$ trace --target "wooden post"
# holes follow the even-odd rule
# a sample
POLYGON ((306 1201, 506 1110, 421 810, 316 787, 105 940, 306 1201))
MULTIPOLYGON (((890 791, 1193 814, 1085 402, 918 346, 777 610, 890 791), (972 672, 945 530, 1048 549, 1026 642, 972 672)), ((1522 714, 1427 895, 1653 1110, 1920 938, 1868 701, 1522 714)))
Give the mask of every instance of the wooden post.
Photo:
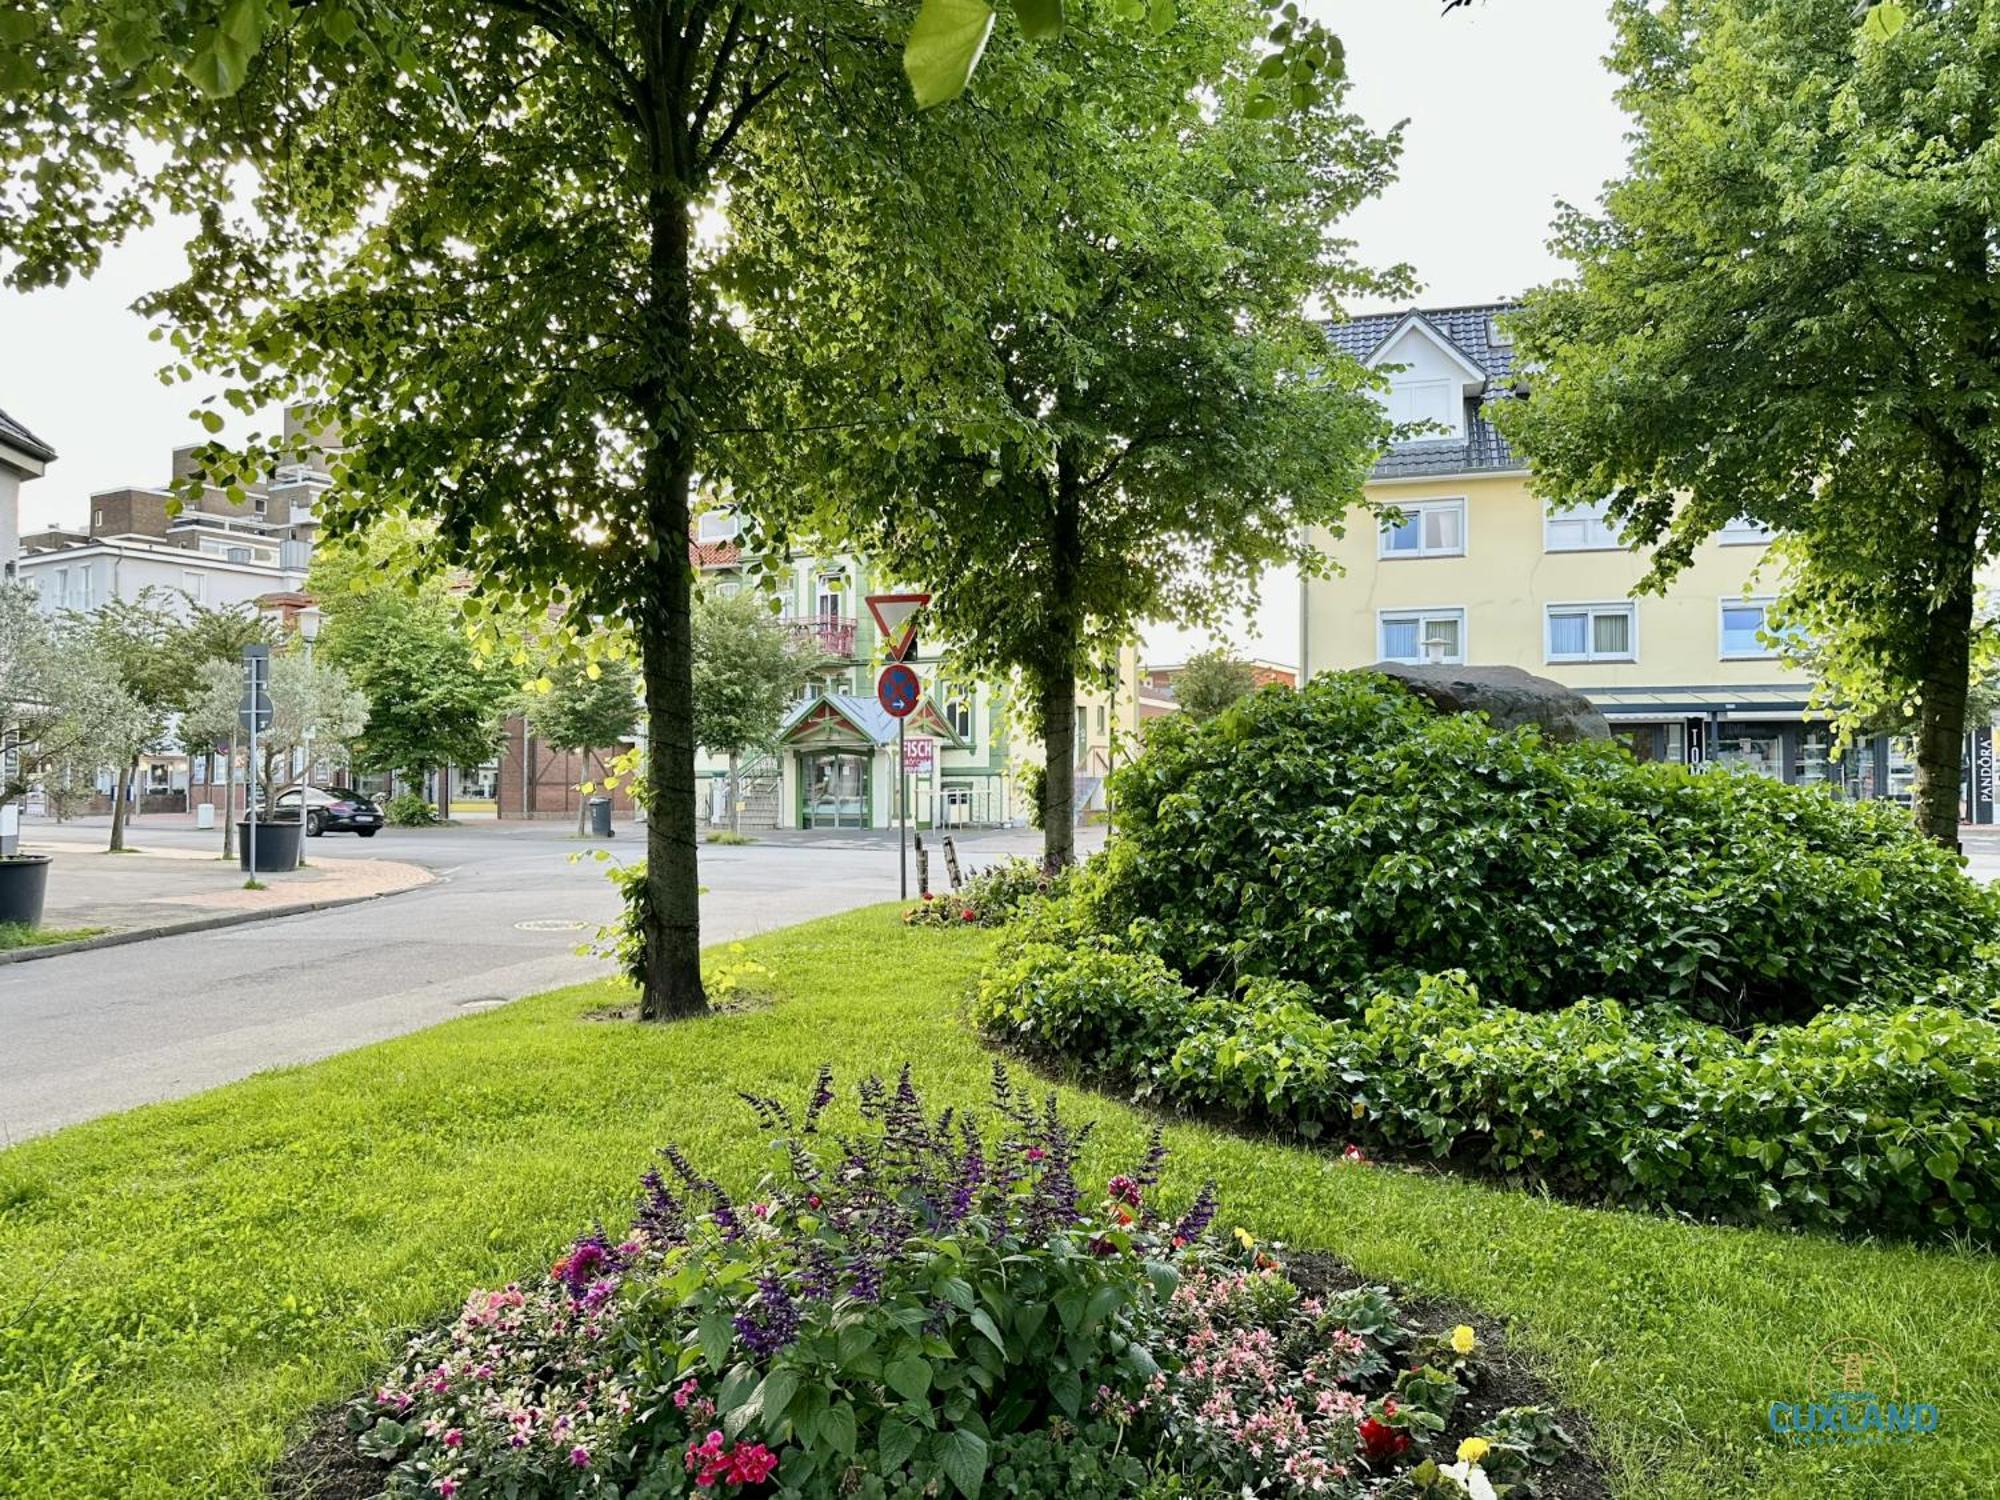
POLYGON ((943 846, 946 866, 952 890, 958 891, 963 883, 954 841, 950 835, 946 835, 943 840, 943 846))
POLYGON ((920 896, 927 898, 931 892, 929 878, 929 854, 919 833, 914 838, 920 896))

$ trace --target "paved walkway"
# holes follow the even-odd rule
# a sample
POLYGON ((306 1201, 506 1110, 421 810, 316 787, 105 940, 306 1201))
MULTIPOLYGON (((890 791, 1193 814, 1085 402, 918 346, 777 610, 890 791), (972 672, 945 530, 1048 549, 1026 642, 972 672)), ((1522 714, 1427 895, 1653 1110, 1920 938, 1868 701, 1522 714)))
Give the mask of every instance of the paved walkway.
POLYGON ((305 910, 408 890, 436 879, 429 870, 403 861, 322 852, 318 841, 309 847, 306 866, 294 872, 262 874, 262 890, 244 889, 245 875, 234 859, 225 862, 213 849, 188 846, 184 838, 119 854, 106 853, 102 829, 73 826, 32 830, 23 842, 24 852, 53 854, 43 926, 60 929, 101 928, 123 935, 149 929, 178 930, 193 924, 212 924, 216 918, 305 910))

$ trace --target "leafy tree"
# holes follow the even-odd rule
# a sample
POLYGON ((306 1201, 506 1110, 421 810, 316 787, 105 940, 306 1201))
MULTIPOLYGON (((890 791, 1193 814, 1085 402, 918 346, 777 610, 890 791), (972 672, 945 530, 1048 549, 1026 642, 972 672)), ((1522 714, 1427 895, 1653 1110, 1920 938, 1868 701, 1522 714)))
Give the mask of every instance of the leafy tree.
POLYGON ((193 693, 196 661, 184 647, 188 621, 185 598, 150 586, 131 599, 112 598, 87 616, 75 616, 70 625, 109 663, 124 691, 142 712, 137 716, 119 716, 124 734, 107 739, 105 747, 114 775, 109 851, 124 850, 129 797, 133 795, 141 755, 167 743, 175 717, 193 693))
POLYGON ((322 595, 325 621, 318 647, 325 668, 338 668, 367 701, 366 719, 358 734, 349 736, 357 765, 418 781, 427 770, 439 769, 439 810, 448 811, 448 766, 481 764, 500 743, 505 714, 518 688, 513 674, 474 651, 450 591, 438 579, 407 589, 393 586, 362 592, 331 590, 322 595))
MULTIPOLYGON (((19 51, 0 77, 0 168, 18 200, 0 220, 12 280, 31 286, 95 266, 103 248, 165 204, 201 208, 190 280, 146 303, 174 324, 175 373, 220 372, 239 411, 304 395, 318 431, 340 438, 321 515, 329 536, 405 512, 439 522, 426 545, 505 616, 560 599, 568 617, 626 628, 638 648, 650 727, 645 1017, 701 1010, 692 733, 691 571, 683 562, 695 474, 727 483, 729 447, 772 364, 773 339, 827 338, 856 306, 897 304, 911 315, 876 327, 873 357, 900 370, 937 421, 981 425, 995 371, 964 305, 992 279, 1037 280, 1046 242, 1068 232, 1044 166, 1040 116, 1063 108, 1068 79, 1089 72, 1127 118, 1157 118, 1163 96, 1138 34, 988 48, 977 108, 913 112, 894 44, 907 12, 864 0, 809 0, 770 9, 735 0, 422 0, 398 6, 211 0, 167 8, 127 0, 81 0, 12 27, 19 51), (810 306, 695 238, 696 217, 726 200, 732 218, 766 199, 787 201, 804 220, 837 212, 869 250, 851 261, 839 297, 810 306), (249 213, 220 211, 241 187, 249 213)), ((201 455, 185 482, 237 491, 296 446, 263 439, 201 455)), ((894 444, 900 427, 820 403, 784 422, 849 429, 858 444, 894 444)))
POLYGON ((1211 718, 1256 689, 1256 676, 1249 664, 1234 657, 1224 648, 1216 647, 1192 656, 1173 680, 1174 695, 1180 709, 1197 721, 1211 718))
POLYGON ((219 757, 224 800, 222 811, 222 857, 228 859, 234 851, 236 737, 238 732, 245 676, 241 661, 215 655, 197 664, 194 688, 181 714, 179 729, 181 749, 191 755, 213 752, 219 746, 228 746, 225 754, 219 757))
POLYGON ((100 767, 115 760, 121 765, 125 746, 144 734, 149 722, 148 712, 126 687, 102 639, 85 630, 75 616, 56 622, 42 613, 30 586, 0 582, 0 768, 5 768, 8 748, 13 751, 11 773, 0 777, 0 808, 20 799, 38 783, 48 788, 76 778, 91 786, 100 767))
POLYGON ((1611 515, 1654 556, 1644 588, 1664 588, 1706 536, 1741 514, 1780 529, 1787 570, 1783 615, 1811 634, 1810 651, 1835 702, 1859 719, 1916 703, 1916 816, 1931 838, 1955 843, 1966 696, 1976 650, 1975 575, 2000 542, 1994 460, 2000 452, 2000 294, 1995 291, 1990 181, 2000 158, 2000 36, 1982 7, 1937 3, 1874 7, 1859 26, 1850 0, 1683 0, 1664 6, 1617 0, 1615 63, 1635 128, 1631 165, 1595 215, 1567 209, 1555 232, 1574 276, 1533 296, 1514 324, 1524 367, 1542 370, 1531 399, 1502 407, 1503 427, 1532 461, 1540 487, 1558 502, 1611 498, 1611 515))
POLYGON ((362 732, 370 717, 369 700, 340 667, 295 645, 271 659, 269 689, 272 708, 271 727, 260 739, 266 786, 275 788, 278 763, 306 745, 344 746, 362 732))
MULTIPOLYGON (((1358 290, 1395 291, 1405 278, 1362 271, 1331 232, 1336 219, 1389 181, 1400 138, 1372 133, 1344 108, 1344 84, 1269 120, 1249 79, 1257 21, 1252 8, 1187 4, 1159 46, 1160 93, 1180 101, 1168 125, 1135 121, 1112 107, 1126 81, 1087 71, 1071 81, 1072 105, 1042 125, 1043 169, 1068 218, 1047 281, 994 277, 964 318, 979 331, 1001 383, 999 410, 984 428, 909 419, 919 402, 900 371, 874 358, 875 320, 854 311, 854 334, 799 377, 808 390, 841 389, 850 408, 905 416, 898 443, 885 454, 788 435, 758 493, 815 497, 811 530, 851 531, 897 575, 932 592, 927 623, 968 671, 1024 679, 1026 724, 1045 744, 1044 858, 1053 866, 1072 859, 1074 835, 1073 724, 1077 680, 1108 680, 1119 648, 1149 618, 1212 624, 1249 596, 1265 567, 1287 560, 1317 566, 1306 525, 1338 526, 1388 428, 1359 364, 1336 354, 1307 310, 1358 290)), ((807 303, 837 296, 845 265, 860 251, 834 223, 734 214, 739 262, 807 303)))
MULTIPOLYGON (((586 663, 563 661, 554 664, 546 676, 548 691, 524 693, 521 705, 525 717, 536 735, 553 748, 582 757, 587 780, 592 756, 596 757, 600 779, 605 774, 602 753, 632 734, 639 720, 638 678, 631 668, 621 660, 586 663)), ((579 799, 578 832, 586 830, 587 797, 579 799)))
POLYGON ((696 599, 693 622, 695 738, 703 750, 728 757, 730 830, 740 830, 740 760, 746 755, 773 747, 785 711, 797 701, 811 672, 823 659, 774 617, 764 601, 750 589, 727 594, 705 589, 696 599))

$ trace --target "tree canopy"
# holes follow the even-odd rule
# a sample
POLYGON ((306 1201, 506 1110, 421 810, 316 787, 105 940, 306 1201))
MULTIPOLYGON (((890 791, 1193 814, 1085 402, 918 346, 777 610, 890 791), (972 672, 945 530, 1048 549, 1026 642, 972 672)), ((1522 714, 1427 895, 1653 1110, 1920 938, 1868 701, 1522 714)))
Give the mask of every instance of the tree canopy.
POLYGON ((123 768, 127 746, 143 740, 152 721, 148 708, 128 689, 105 642, 85 629, 76 617, 55 621, 39 610, 35 590, 26 584, 0 581, 0 744, 13 748, 12 766, 0 755, 0 770, 12 770, 0 779, 0 807, 21 799, 33 787, 69 777, 93 786, 98 769, 110 762, 123 768))
MULTIPOLYGON (((795 496, 811 499, 800 529, 850 536, 898 577, 932 592, 925 626, 967 671, 1026 680, 1026 726, 1043 738, 1050 767, 1070 766, 1075 682, 1104 679, 1143 620, 1212 623, 1248 598, 1266 566, 1285 561, 1317 566, 1305 526, 1338 527, 1388 429, 1365 370, 1330 346, 1314 314, 1352 293, 1400 291, 1404 273, 1365 271, 1334 232, 1339 218, 1390 180, 1400 136, 1369 131, 1345 106, 1346 85, 1331 83, 1301 107, 1264 119, 1253 77, 1255 10, 1223 3, 1184 5, 1153 59, 1157 95, 1177 101, 1167 120, 1138 120, 1114 108, 1125 81, 1105 73, 1070 79, 1070 107, 1044 122, 1038 175, 1066 222, 1039 278, 992 277, 957 317, 974 329, 992 397, 979 423, 931 417, 922 385, 874 352, 913 311, 900 304, 855 309, 845 338, 773 341, 808 356, 795 379, 803 392, 840 391, 845 407, 902 424, 886 451, 792 432, 742 462, 743 485, 767 521, 795 496)), ((791 285, 798 306, 833 298, 858 247, 834 221, 810 228, 792 205, 759 203, 735 216, 734 262, 761 281, 791 285)), ((1047 779, 1046 856, 1055 863, 1071 856, 1073 788, 1066 772, 1047 779)))
POLYGON ((1992 184, 2000 178, 2000 39, 1985 8, 1933 1, 1872 8, 1859 23, 1851 0, 1616 0, 1618 97, 1635 120, 1631 165, 1595 213, 1566 209, 1555 234, 1572 276, 1531 296, 1514 323, 1522 366, 1537 371, 1531 399, 1502 406, 1501 425, 1531 461, 1539 488, 1560 503, 1603 499, 1628 538, 1655 549, 1646 587, 1664 588, 1704 538, 1743 514, 1781 530, 1787 616, 1805 629, 1839 706, 1868 718, 1901 701, 1918 704, 1917 814, 1933 838, 1955 841, 1966 689, 1976 644, 1975 572, 1994 555, 2000 373, 2000 287, 1994 279, 1992 184))
POLYGON ((1174 696, 1181 710, 1196 720, 1208 720, 1256 689, 1257 683, 1255 673, 1249 664, 1233 656, 1226 648, 1216 647, 1192 656, 1173 679, 1174 696))

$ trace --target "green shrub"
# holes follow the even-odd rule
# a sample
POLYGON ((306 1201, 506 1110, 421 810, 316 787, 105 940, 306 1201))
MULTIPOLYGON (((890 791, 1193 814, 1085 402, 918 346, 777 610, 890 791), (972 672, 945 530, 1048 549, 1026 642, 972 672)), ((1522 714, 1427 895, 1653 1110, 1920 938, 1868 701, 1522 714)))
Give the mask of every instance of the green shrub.
POLYGON ((931 926, 954 926, 972 924, 988 927, 1007 925, 1035 903, 1066 892, 1075 867, 1067 867, 1051 875, 1038 861, 1014 856, 973 872, 957 890, 925 895, 921 904, 904 911, 905 924, 931 926))
POLYGON ((433 804, 419 791, 405 789, 390 799, 385 808, 385 816, 392 825, 408 827, 437 827, 441 821, 433 804))
POLYGON ((1197 998, 1155 953, 1118 951, 1102 943, 1076 951, 1042 943, 1013 946, 985 976, 974 1003, 981 1024, 1017 1043, 1128 1082, 1140 1096, 1444 1161, 1590 1200, 1644 1205, 1708 1218, 1921 1236, 1969 1230, 1984 1240, 2000 1221, 2000 1026, 1944 1005, 1913 1005, 1896 1012, 1826 1011, 1803 1025, 1760 1028, 1742 1038, 1670 1011, 1597 1000, 1542 1014, 1485 1005, 1463 973, 1428 975, 1411 990, 1379 990, 1338 1019, 1316 1009, 1302 985, 1255 981, 1238 994, 1197 998))
POLYGON ((1531 729, 1502 734, 1477 715, 1438 715, 1385 679, 1368 674, 1327 674, 1302 689, 1260 692, 1204 726, 1169 718, 1152 727, 1145 752, 1113 775, 1122 835, 1106 864, 1104 931, 1131 926, 1197 988, 1256 974, 1306 982, 1332 1006, 1383 981, 1461 967, 1491 1002, 1544 1011, 1593 997, 1662 1002, 1731 1026, 1809 1016, 1823 1004, 1870 1000, 1896 1005, 1956 987, 1990 991, 1991 942, 2000 929, 2000 898, 1966 878, 1954 856, 1918 836, 1903 809, 1749 777, 1635 763, 1615 745, 1550 745, 1531 729))

